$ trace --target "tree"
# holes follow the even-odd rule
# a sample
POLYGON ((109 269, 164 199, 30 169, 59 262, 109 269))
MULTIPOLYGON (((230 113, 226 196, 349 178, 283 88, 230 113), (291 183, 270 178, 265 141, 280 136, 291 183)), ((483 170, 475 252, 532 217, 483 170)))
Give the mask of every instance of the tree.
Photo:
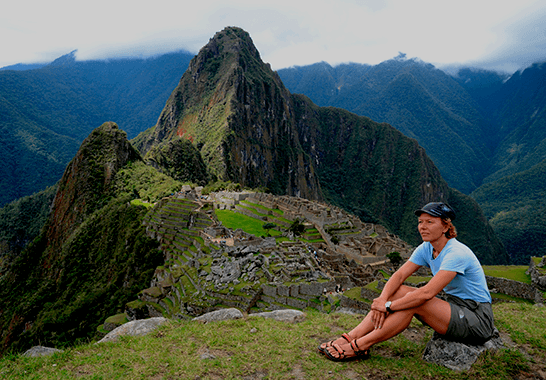
POLYGON ((268 236, 270 236, 270 234, 269 230, 275 228, 276 226, 276 224, 269 222, 268 223, 264 223, 262 226, 263 229, 266 230, 268 236))
POLYGON ((395 269, 397 269, 400 264, 403 260, 399 252, 395 251, 391 252, 392 253, 387 254, 387 258, 388 258, 395 269))
POLYGON ((305 225, 302 223, 301 223, 299 219, 296 219, 291 225, 288 229, 291 232, 296 236, 298 236, 302 234, 305 230, 305 225))

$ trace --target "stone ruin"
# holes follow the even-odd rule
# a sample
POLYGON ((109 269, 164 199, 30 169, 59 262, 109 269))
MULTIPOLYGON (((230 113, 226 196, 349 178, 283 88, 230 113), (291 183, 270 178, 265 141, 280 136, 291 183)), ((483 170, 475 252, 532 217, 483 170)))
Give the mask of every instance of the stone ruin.
POLYGON ((531 277, 532 283, 538 290, 546 291, 546 270, 541 269, 546 267, 546 255, 541 258, 541 260, 537 265, 531 257, 528 273, 531 277))
POLYGON ((363 223, 356 217, 336 207, 295 197, 247 192, 221 192, 203 195, 200 188, 194 189, 186 186, 179 192, 159 202, 146 217, 144 222, 149 236, 159 241, 166 263, 157 269, 149 288, 141 291, 138 302, 133 302, 126 312, 130 319, 145 316, 193 317, 223 307, 235 307, 248 312, 311 307, 321 310, 330 310, 336 301, 327 296, 334 291, 364 285, 374 280, 380 269, 389 270, 390 266, 385 255, 395 250, 408 258, 412 248, 381 226, 363 223), (253 217, 264 223, 271 221, 284 236, 279 242, 273 237, 259 237, 223 226, 216 218, 214 209, 227 209, 253 217), (304 224, 306 230, 301 238, 294 237, 287 229, 296 220, 304 224), (332 243, 333 237, 337 238, 338 244, 332 243))

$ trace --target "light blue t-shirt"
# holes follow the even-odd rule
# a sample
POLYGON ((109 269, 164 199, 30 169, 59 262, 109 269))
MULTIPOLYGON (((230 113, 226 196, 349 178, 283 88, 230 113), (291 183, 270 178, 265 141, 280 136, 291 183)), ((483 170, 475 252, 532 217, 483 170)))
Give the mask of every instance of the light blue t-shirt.
POLYGON ((457 272, 455 278, 443 289, 446 293, 456 296, 462 299, 471 299, 477 302, 491 302, 491 298, 482 267, 477 258, 470 248, 453 238, 449 240, 436 259, 433 258, 433 246, 428 242, 424 242, 415 249, 409 260, 417 265, 429 267, 434 275, 441 270, 457 272))

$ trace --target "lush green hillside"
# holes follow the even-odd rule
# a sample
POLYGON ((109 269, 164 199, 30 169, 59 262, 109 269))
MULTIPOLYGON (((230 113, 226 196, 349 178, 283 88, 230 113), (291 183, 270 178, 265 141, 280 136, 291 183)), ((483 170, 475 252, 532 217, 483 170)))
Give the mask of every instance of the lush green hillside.
POLYGON ((163 260, 163 254, 158 248, 158 242, 147 237, 142 221, 148 208, 129 202, 137 195, 154 202, 164 196, 180 189, 181 184, 144 163, 138 154, 129 144, 125 133, 117 129, 116 124, 108 123, 97 129, 85 140, 77 154, 68 166, 59 185, 51 211, 40 233, 28 247, 10 260, 10 264, 0 276, 0 327, 2 331, 1 350, 12 349, 18 350, 32 345, 52 343, 60 346, 86 340, 94 335, 98 324, 134 298, 138 291, 148 286, 155 269, 163 260))
POLYGON ((318 104, 340 107, 380 122, 387 122, 411 138, 415 138, 433 160, 448 184, 467 194, 480 185, 488 165, 488 156, 492 155, 484 137, 486 123, 469 94, 453 79, 441 71, 428 64, 401 56, 372 67, 353 65, 359 69, 347 70, 349 66, 340 65, 333 68, 325 63, 309 66, 279 70, 279 74, 290 91, 305 94, 318 104), (322 88, 316 83, 306 79, 314 76, 320 77, 326 74, 330 75, 322 88), (329 94, 327 102, 325 93, 329 94))
POLYGON ((0 168, 0 206, 18 198, 32 194, 54 184, 60 179, 66 165, 74 155, 83 139, 94 129, 106 121, 116 121, 132 137, 154 125, 171 91, 175 87, 193 55, 184 51, 147 59, 131 59, 104 61, 76 61, 73 53, 39 69, 22 71, 0 70, 0 154, 4 163, 0 168))
POLYGON ((477 189, 472 195, 481 205, 492 226, 504 243, 511 257, 511 262, 515 264, 528 264, 530 256, 541 256, 546 250, 546 159, 530 169, 486 184, 477 189))
POLYGON ((24 197, 12 202, 0 209, 0 277, 8 271, 12 261, 39 233, 43 226, 50 212, 50 208, 57 190, 57 186, 54 186, 31 196, 24 197))

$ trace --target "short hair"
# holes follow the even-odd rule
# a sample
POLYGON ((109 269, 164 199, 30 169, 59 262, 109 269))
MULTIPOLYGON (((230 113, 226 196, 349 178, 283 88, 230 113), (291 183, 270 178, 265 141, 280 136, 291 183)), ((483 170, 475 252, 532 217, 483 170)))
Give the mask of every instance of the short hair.
POLYGON ((451 219, 447 218, 443 218, 441 219, 443 224, 448 227, 448 229, 445 233, 445 236, 449 239, 457 237, 457 231, 455 227, 452 223, 451 219))

